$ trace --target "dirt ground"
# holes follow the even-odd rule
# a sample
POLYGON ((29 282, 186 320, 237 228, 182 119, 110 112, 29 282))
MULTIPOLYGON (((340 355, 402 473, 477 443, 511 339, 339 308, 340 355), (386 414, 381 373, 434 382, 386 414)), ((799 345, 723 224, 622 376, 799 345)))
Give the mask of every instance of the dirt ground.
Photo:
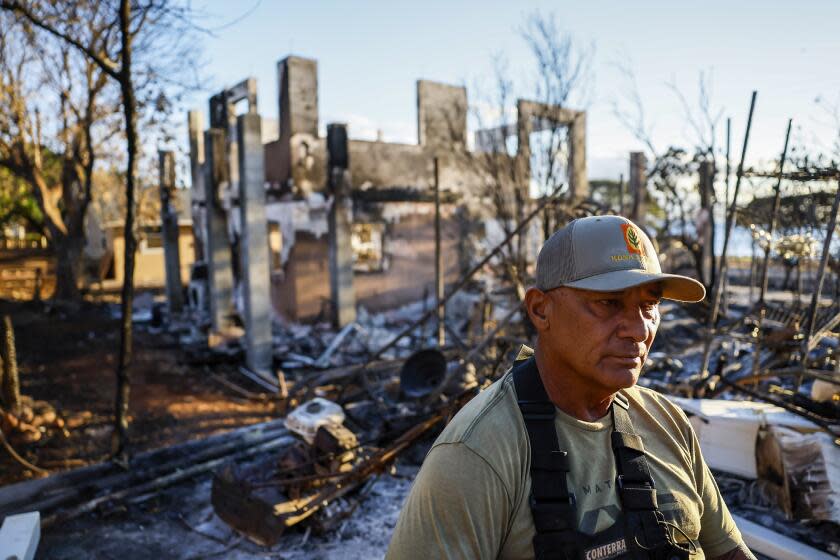
MULTIPOLYGON (((22 394, 50 403, 66 421, 66 432, 56 430, 37 443, 18 447, 17 451, 40 467, 54 472, 105 460, 110 452, 115 391, 115 368, 119 347, 117 308, 109 303, 84 303, 72 306, 54 306, 47 303, 0 300, 0 314, 10 314, 14 324, 22 394)), ((276 418, 274 403, 242 399, 211 378, 213 373, 234 379, 246 387, 248 382, 231 367, 223 364, 213 366, 191 365, 174 334, 154 332, 138 324, 135 329, 134 360, 131 368, 132 384, 130 407, 130 452, 134 453, 202 437, 233 428, 276 418)), ((33 476, 2 451, 0 455, 0 486, 33 476)))

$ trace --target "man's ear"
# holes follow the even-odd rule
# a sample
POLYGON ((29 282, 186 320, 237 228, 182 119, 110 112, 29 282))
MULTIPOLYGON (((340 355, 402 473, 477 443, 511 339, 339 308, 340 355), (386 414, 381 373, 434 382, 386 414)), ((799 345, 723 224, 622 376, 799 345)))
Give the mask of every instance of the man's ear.
POLYGON ((545 331, 551 326, 548 317, 548 307, 552 304, 550 295, 542 291, 535 287, 529 287, 525 294, 524 305, 532 323, 537 331, 545 331))

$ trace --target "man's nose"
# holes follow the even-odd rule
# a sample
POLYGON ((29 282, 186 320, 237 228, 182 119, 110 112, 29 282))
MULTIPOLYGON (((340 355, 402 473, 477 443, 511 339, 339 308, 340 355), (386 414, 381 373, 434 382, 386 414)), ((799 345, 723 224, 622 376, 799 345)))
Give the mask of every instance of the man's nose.
POLYGON ((647 319, 644 316, 640 307, 635 305, 631 305, 624 308, 618 334, 623 338, 629 338, 636 342, 643 342, 647 340, 650 326, 647 319))

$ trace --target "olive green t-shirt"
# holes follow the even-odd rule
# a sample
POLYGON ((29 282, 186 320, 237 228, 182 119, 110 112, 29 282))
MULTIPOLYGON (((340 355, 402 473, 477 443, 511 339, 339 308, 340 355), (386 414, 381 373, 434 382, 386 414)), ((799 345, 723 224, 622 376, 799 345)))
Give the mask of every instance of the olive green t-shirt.
MULTIPOLYGON (((419 558, 510 559, 534 559, 532 543, 535 532, 528 499, 530 492, 530 446, 518 405, 511 372, 475 397, 457 414, 434 443, 421 468, 401 512, 386 558, 395 560, 419 558)), ((686 415, 662 395, 639 386, 622 391, 629 401, 632 424, 644 442, 647 461, 656 486, 659 508, 666 520, 676 525, 701 548, 692 560, 717 557, 736 547, 743 541, 701 453, 698 442, 686 415)), ((579 530, 590 535, 608 528, 622 515, 614 483, 616 472, 611 442, 612 420, 609 414, 597 422, 583 422, 557 409, 555 424, 561 449, 567 450, 572 464, 567 483, 576 496, 579 530)), ((677 541, 685 539, 674 532, 677 541)))

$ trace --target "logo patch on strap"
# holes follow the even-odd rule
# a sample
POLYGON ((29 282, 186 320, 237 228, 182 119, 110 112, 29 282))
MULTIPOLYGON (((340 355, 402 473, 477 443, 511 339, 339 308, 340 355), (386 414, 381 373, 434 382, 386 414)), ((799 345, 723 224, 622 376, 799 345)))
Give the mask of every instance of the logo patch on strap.
POLYGON ((621 226, 625 242, 629 253, 644 256, 645 254, 641 236, 636 228, 631 224, 624 223, 621 226))
POLYGON ((595 546, 584 551, 584 560, 609 560, 627 552, 627 547, 624 537, 613 542, 595 546))

